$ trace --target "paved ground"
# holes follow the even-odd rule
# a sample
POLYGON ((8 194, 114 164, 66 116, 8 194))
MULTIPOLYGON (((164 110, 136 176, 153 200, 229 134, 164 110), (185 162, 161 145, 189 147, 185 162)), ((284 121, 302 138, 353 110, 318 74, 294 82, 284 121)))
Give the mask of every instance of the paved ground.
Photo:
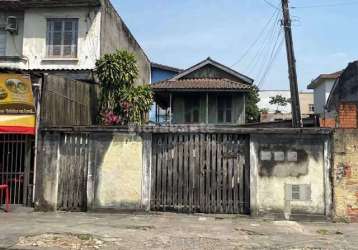
POLYGON ((358 224, 338 224, 323 222, 307 223, 301 223, 281 221, 274 221, 266 219, 254 219, 246 217, 228 216, 179 215, 170 213, 152 214, 106 214, 84 213, 45 213, 21 212, 5 214, 0 210, 0 249, 61 249, 51 245, 46 248, 38 242, 49 238, 59 240, 67 239, 73 240, 74 235, 80 239, 89 240, 88 236, 95 237, 95 243, 92 248, 87 245, 72 247, 72 249, 182 249, 324 249, 358 249, 358 224))

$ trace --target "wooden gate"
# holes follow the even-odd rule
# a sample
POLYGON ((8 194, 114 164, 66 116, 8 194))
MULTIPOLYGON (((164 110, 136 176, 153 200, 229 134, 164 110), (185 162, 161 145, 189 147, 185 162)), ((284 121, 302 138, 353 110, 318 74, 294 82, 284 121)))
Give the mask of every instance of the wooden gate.
POLYGON ((248 158, 249 146, 249 141, 246 135, 212 133, 187 133, 185 134, 173 133, 167 134, 155 134, 153 135, 151 197, 151 210, 187 212, 218 213, 249 213, 249 162, 248 158))
POLYGON ((61 137, 59 168, 58 201, 58 210, 69 211, 86 211, 87 205, 87 185, 88 163, 88 134, 66 134, 61 137))

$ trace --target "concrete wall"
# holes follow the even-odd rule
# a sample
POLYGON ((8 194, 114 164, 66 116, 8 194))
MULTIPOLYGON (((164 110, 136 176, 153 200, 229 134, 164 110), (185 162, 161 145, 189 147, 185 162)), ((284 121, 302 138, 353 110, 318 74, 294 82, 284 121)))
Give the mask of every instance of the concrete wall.
POLYGON ((141 209, 142 183, 142 179, 143 171, 142 167, 143 159, 143 141, 141 137, 135 134, 115 134, 112 139, 108 147, 102 156, 102 161, 96 166, 97 176, 95 185, 96 187, 94 195, 95 199, 92 205, 92 209, 109 208, 117 209, 120 208, 141 209))
POLYGON ((315 113, 320 115, 323 116, 325 112, 325 109, 324 109, 329 96, 332 88, 334 84, 335 80, 329 79, 324 79, 326 80, 322 80, 322 83, 314 89, 314 97, 315 113))
POLYGON ((8 16, 14 16, 17 18, 18 24, 18 32, 13 34, 6 31, 6 35, 5 56, 22 56, 22 44, 23 40, 24 20, 24 13, 22 12, 6 11, 1 11, 0 9, 0 30, 4 30, 8 16))
MULTIPOLYGON (((259 94, 260 100, 258 104, 259 109, 268 109, 268 113, 275 113, 277 109, 277 105, 273 105, 269 103, 270 101, 270 97, 273 97, 277 95, 280 95, 286 98, 291 98, 289 90, 261 90, 263 91, 259 91, 259 94)), ((309 104, 314 104, 314 96, 312 92, 301 92, 299 93, 300 101, 301 113, 304 114, 310 114, 313 113, 309 111, 309 104)), ((282 113, 291 114, 291 106, 288 102, 287 106, 283 107, 278 107, 278 110, 282 113)))
POLYGON ((87 8, 77 7, 75 8, 49 8, 29 9, 25 11, 25 22, 23 48, 23 53, 28 59, 28 69, 94 69, 96 60, 100 57, 100 27, 101 13, 95 8, 87 8), (47 23, 47 18, 79 18, 78 35, 78 47, 77 58, 73 59, 51 59, 47 58, 46 45, 47 23))
POLYGON ((330 192, 329 179, 328 138, 322 141, 322 136, 306 135, 273 135, 260 135, 251 135, 250 149, 251 161, 251 209, 254 214, 276 214, 280 216, 315 215, 325 216, 329 214, 330 200, 330 192), (293 199, 292 194, 291 185, 300 185, 300 199, 293 199))
POLYGON ((334 218, 338 221, 343 221, 358 222, 358 144, 357 146, 358 138, 358 130, 338 129, 334 133, 334 145, 333 182, 334 204, 334 218))
MULTIPOLYGON (((88 147, 86 151, 82 150, 82 159, 87 159, 88 168, 86 193, 88 210, 100 210, 104 209, 119 210, 149 210, 150 175, 151 136, 147 135, 140 136, 136 133, 124 132, 95 132, 90 133, 88 147), (86 156, 84 152, 89 152, 86 156)), ((61 173, 59 165, 66 158, 72 157, 73 167, 81 167, 73 161, 73 155, 61 154, 61 152, 73 153, 62 142, 65 134, 60 132, 47 132, 41 134, 38 149, 35 196, 35 206, 38 210, 47 211, 52 211, 57 210, 59 193, 61 192, 59 184, 59 176, 61 173), (68 149, 60 148, 64 146, 68 149)))
POLYGON ((126 25, 108 0, 103 0, 101 11, 102 18, 101 21, 101 50, 100 52, 101 56, 108 53, 111 53, 117 49, 124 49, 129 51, 135 54, 137 60, 137 64, 139 71, 139 77, 137 80, 137 84, 149 84, 151 79, 151 67, 150 62, 148 58, 126 25))

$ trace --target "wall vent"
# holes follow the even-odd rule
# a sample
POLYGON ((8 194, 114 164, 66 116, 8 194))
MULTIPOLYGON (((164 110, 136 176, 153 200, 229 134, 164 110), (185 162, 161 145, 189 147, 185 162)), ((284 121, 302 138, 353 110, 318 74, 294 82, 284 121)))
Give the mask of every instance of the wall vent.
POLYGON ((285 187, 285 196, 286 200, 291 201, 310 201, 311 199, 311 185, 309 184, 286 184, 285 187))

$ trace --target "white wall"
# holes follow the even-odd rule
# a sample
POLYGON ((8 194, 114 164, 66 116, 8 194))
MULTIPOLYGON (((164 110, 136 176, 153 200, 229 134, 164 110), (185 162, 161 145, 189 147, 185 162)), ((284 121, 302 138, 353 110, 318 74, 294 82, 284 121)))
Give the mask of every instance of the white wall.
MULTIPOLYGON (((259 92, 260 101, 258 104, 259 109, 268 109, 269 111, 267 112, 272 113, 276 112, 277 108, 277 105, 273 105, 269 103, 270 101, 270 97, 273 97, 277 95, 280 95, 286 98, 290 98, 290 91, 286 90, 275 90, 269 91, 264 90, 259 92)), ((291 113, 291 105, 287 104, 288 105, 284 107, 280 107, 277 109, 283 113, 291 113)))
POLYGON ((314 89, 314 97, 315 113, 322 115, 324 114, 324 108, 329 97, 331 90, 333 87, 335 80, 329 79, 325 80, 322 80, 322 82, 319 86, 314 89))
MULTIPOLYGON (((100 57, 100 34, 101 14, 93 8, 77 8, 36 8, 26 10, 24 14, 24 21, 23 38, 22 55, 29 61, 13 65, 21 68, 30 69, 94 69, 96 60, 100 57), (78 49, 78 56, 76 60, 62 59, 54 59, 48 60, 46 57, 46 45, 47 23, 47 18, 79 18, 78 49)), ((0 66, 7 66, 5 65, 0 63, 0 66)))

